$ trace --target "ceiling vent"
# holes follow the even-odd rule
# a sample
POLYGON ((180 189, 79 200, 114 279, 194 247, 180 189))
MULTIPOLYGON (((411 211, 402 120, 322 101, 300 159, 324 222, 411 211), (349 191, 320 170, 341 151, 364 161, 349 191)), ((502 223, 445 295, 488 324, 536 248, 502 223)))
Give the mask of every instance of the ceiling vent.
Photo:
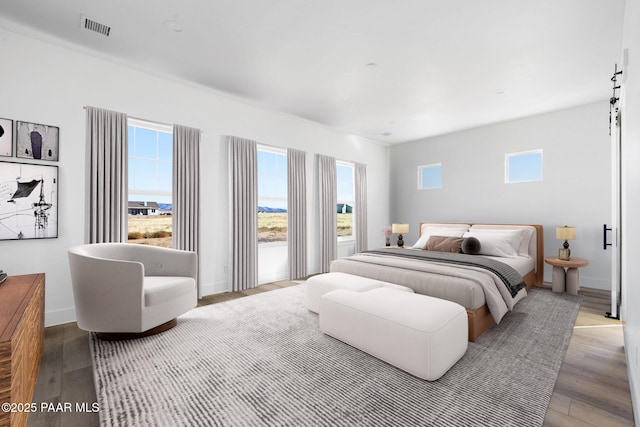
POLYGON ((101 34, 107 37, 110 35, 111 27, 104 24, 98 22, 84 15, 81 15, 81 28, 101 34))

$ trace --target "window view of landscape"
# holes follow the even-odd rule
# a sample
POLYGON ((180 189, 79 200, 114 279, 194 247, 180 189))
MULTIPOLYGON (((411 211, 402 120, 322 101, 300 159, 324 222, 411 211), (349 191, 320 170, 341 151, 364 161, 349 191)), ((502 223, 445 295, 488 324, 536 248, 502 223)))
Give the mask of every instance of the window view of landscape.
MULTIPOLYGON (((341 213, 343 212, 338 212, 337 217, 337 237, 349 237, 353 235, 353 213, 351 212, 341 213)), ((340 205, 338 205, 338 210, 340 210, 340 205)))
MULTIPOLYGON (((287 238, 288 217, 287 208, 287 160, 286 151, 267 147, 258 147, 258 243, 286 242, 287 238)), ((336 207, 337 223, 337 234, 339 238, 347 238, 353 236, 354 176, 354 168, 352 163, 339 162, 336 167, 337 177, 337 197, 338 203, 336 207)))
POLYGON ((172 138, 171 126, 160 126, 131 119, 128 128, 128 159, 129 163, 128 176, 129 191, 128 204, 128 243, 146 244, 165 247, 172 247, 172 138))
POLYGON ((172 224, 171 205, 169 204, 165 211, 159 214, 153 214, 145 215, 141 214, 135 215, 129 214, 128 219, 128 239, 129 243, 147 244, 169 248, 172 247, 172 224))
POLYGON ((355 197, 354 182, 354 169, 353 164, 348 163, 338 162, 336 167, 337 187, 337 234, 338 238, 347 238, 353 236, 353 210, 355 197))
MULTIPOLYGON (((172 247, 172 206, 171 202, 172 176, 172 134, 170 129, 158 128, 152 124, 148 124, 136 120, 129 123, 129 172, 128 233, 128 243, 148 244, 165 247, 172 247)), ((286 242, 288 222, 287 203, 287 160, 286 151, 272 148, 259 147, 258 154, 258 243, 286 242)), ((338 203, 336 207, 337 223, 337 234, 339 238, 347 238, 353 235, 354 177, 353 165, 345 163, 337 163, 337 185, 338 203)))
POLYGON ((287 160, 286 151, 262 146, 257 151, 258 159, 258 243, 287 242, 288 217, 287 208, 287 160))
MULTIPOLYGON (((259 243, 275 242, 287 240, 287 223, 288 219, 286 209, 282 212, 271 212, 259 206, 258 221, 258 239, 259 243)), ((348 237, 353 235, 353 215, 351 205, 347 206, 346 213, 344 204, 337 204, 337 229, 338 237, 348 237)))

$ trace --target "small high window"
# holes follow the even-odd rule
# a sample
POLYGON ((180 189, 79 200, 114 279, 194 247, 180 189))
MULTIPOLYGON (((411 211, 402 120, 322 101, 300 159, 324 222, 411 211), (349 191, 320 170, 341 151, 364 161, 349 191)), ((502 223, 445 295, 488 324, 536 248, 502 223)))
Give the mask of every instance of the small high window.
POLYGON ((440 162, 435 164, 424 165, 418 167, 418 189, 437 189, 442 188, 442 166, 440 162))
POLYGON ((524 152, 510 153, 505 155, 505 183, 517 183, 538 181, 542 181, 543 177, 542 169, 543 161, 543 153, 542 149, 524 152))

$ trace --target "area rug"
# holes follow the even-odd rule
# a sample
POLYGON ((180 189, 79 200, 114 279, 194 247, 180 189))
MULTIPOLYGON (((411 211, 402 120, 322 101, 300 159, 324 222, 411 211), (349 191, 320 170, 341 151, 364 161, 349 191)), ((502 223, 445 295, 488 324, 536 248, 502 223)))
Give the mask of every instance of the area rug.
POLYGON ((320 332, 318 328, 318 316, 305 308, 305 284, 195 309, 179 318, 177 327, 162 334, 138 340, 109 342, 90 337, 101 426, 452 426, 538 426, 542 425, 579 308, 580 297, 554 293, 546 289, 534 289, 504 319, 469 346, 466 355, 438 381, 430 382, 419 379, 320 332))

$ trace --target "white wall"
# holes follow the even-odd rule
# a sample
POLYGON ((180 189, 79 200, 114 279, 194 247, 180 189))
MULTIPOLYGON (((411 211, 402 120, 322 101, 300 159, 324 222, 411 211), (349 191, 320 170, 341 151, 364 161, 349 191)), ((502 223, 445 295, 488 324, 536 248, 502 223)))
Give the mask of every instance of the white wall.
MULTIPOLYGON (((5 60, 0 68, 1 117, 60 126, 59 195, 59 238, 50 240, 0 241, 0 267, 12 275, 40 272, 46 272, 46 325, 71 321, 75 318, 66 250, 71 246, 83 243, 85 217, 85 106, 89 105, 123 112, 133 117, 169 124, 177 123, 202 129, 202 248, 201 255, 203 295, 227 289, 228 239, 228 193, 227 148, 223 135, 236 135, 274 146, 291 147, 308 151, 308 200, 310 216, 309 272, 319 271, 319 236, 317 231, 317 186, 315 152, 367 164, 369 184, 369 240, 378 238, 379 231, 388 221, 388 157, 386 147, 355 137, 339 133, 308 121, 258 107, 231 97, 204 88, 142 72, 62 46, 22 35, 22 30, 8 22, 0 22, 0 49, 5 60)), ((266 259, 270 256, 281 261, 281 252, 260 254, 266 259)), ((281 271, 268 272, 277 276, 281 271)))
MULTIPOLYGON (((573 255, 589 259, 590 265, 579 272, 582 285, 597 288, 610 289, 610 261, 608 252, 602 249, 602 224, 610 222, 610 184, 611 180, 610 149, 608 131, 608 100, 599 103, 478 128, 391 147, 390 154, 391 181, 390 186, 391 211, 390 218, 392 222, 409 222, 411 233, 404 239, 412 244, 418 238, 418 221, 459 221, 505 223, 535 223, 544 225, 545 255, 555 255, 562 242, 555 239, 555 227, 562 225, 577 226, 577 240, 570 242, 573 255), (543 182, 504 184, 505 153, 533 150, 543 148, 543 182), (442 162, 442 190, 417 190, 417 166, 442 162)), ((551 266, 545 266, 545 279, 551 281, 551 266)))
POLYGON ((640 221, 640 166, 640 74, 640 4, 640 0, 626 0, 623 45, 621 105, 622 119, 622 284, 622 316, 624 324, 625 349, 636 425, 640 425, 640 366, 639 362, 640 332, 640 287, 637 282, 640 277, 640 221))

